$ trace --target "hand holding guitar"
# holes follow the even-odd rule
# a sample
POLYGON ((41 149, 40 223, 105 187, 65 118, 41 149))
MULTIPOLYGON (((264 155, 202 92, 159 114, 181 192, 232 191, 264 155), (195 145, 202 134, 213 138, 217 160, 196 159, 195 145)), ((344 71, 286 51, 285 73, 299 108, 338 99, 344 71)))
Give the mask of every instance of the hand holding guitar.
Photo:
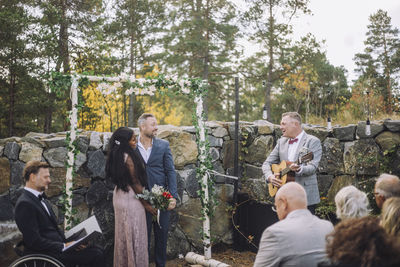
POLYGON ((300 171, 300 166, 298 164, 294 163, 292 163, 289 167, 292 171, 296 172, 300 171))
POLYGON ((313 154, 314 153, 310 152, 300 158, 295 162, 283 161, 279 164, 271 164, 271 170, 275 173, 268 176, 268 190, 271 197, 274 197, 278 189, 287 182, 295 181, 295 172, 300 171, 301 167, 300 165, 308 162, 313 159, 313 154))
POLYGON ((268 182, 272 184, 274 186, 278 187, 278 188, 282 186, 282 180, 280 178, 280 173, 274 173, 276 174, 271 174, 268 178, 268 182))

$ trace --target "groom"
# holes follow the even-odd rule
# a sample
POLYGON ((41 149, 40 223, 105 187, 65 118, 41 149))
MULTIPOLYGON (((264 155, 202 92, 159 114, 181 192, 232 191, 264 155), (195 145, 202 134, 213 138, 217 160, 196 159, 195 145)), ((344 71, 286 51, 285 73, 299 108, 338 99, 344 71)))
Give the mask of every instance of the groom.
POLYGON ((156 222, 152 222, 152 215, 146 211, 147 226, 148 232, 148 238, 149 256, 150 254, 150 243, 152 231, 154 227, 155 245, 155 257, 156 267, 165 267, 167 255, 166 254, 168 234, 170 211, 176 207, 176 199, 178 198, 177 191, 176 172, 175 174, 174 164, 168 141, 156 138, 157 130, 157 121, 154 115, 149 113, 144 113, 139 117, 138 122, 140 133, 138 140, 138 144, 137 148, 146 164, 146 170, 148 181, 148 188, 150 191, 155 184, 162 186, 170 192, 173 197, 171 200, 167 211, 160 211, 160 225, 156 222))

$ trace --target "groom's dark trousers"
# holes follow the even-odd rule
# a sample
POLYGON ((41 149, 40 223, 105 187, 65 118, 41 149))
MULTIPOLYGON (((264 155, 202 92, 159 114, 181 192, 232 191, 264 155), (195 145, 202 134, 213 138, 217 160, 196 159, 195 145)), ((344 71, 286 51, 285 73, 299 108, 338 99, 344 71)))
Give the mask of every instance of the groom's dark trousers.
POLYGON ((24 189, 16 204, 15 209, 15 220, 17 225, 23 236, 24 246, 24 254, 45 254, 53 257, 59 260, 67 266, 83 265, 97 267, 105 266, 104 262, 104 258, 102 250, 96 247, 90 247, 77 251, 74 250, 66 252, 62 252, 65 241, 65 237, 63 233, 58 227, 56 217, 47 199, 45 202, 49 214, 38 198, 32 193, 24 189))
POLYGON ((148 244, 149 256, 150 254, 150 240, 152 230, 154 231, 155 241, 155 261, 157 267, 164 267, 166 263, 167 257, 166 251, 167 249, 167 244, 169 225, 170 211, 161 211, 160 216, 160 225, 152 220, 152 214, 146 212, 147 227, 148 233, 148 244))

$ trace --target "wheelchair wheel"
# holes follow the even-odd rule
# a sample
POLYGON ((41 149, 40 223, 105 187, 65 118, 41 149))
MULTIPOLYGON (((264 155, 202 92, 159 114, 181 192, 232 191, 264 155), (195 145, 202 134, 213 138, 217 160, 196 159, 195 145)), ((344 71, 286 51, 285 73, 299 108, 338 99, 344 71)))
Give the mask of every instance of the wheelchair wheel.
POLYGON ((28 255, 18 259, 9 265, 9 267, 65 267, 61 262, 56 259, 46 255, 40 254, 31 254, 33 255, 28 255))

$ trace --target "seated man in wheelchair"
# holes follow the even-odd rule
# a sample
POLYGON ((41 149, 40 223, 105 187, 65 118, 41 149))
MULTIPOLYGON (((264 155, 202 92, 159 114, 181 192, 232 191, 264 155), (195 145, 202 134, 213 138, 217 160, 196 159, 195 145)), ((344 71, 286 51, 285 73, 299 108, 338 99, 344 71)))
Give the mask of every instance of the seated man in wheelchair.
POLYGON ((105 266, 103 253, 101 249, 96 247, 89 247, 81 246, 76 249, 72 248, 69 250, 64 251, 65 248, 72 244, 72 242, 66 242, 64 234, 58 227, 56 217, 49 203, 45 198, 44 193, 51 181, 49 171, 49 166, 46 162, 33 161, 29 161, 24 168, 23 175, 26 183, 24 189, 15 206, 15 220, 17 225, 23 236, 24 250, 24 254, 45 254, 57 259, 67 266, 81 265, 97 267, 101 266, 105 266))

